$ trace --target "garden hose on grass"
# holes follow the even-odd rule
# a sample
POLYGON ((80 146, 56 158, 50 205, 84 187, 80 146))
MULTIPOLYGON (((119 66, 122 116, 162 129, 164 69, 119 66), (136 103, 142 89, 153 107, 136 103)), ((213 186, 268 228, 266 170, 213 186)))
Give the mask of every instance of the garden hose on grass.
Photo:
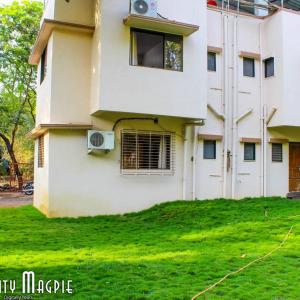
POLYGON ((294 226, 291 226, 291 227, 284 239, 279 246, 274 249, 265 255, 252 261, 246 265, 235 271, 231 272, 225 276, 217 282, 200 292, 193 297, 192 298, 191 300, 195 300, 209 291, 214 288, 218 285, 225 281, 227 278, 231 276, 239 273, 246 269, 252 265, 260 261, 261 261, 270 256, 275 252, 281 249, 284 245, 288 239, 291 234, 293 230, 294 226))

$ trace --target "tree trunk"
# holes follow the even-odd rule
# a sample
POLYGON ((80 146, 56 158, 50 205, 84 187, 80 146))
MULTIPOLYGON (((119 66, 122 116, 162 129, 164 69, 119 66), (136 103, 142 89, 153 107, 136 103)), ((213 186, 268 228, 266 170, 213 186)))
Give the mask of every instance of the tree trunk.
POLYGON ((17 177, 18 183, 18 187, 19 191, 21 191, 23 187, 23 177, 21 171, 20 173, 19 165, 17 160, 12 146, 10 141, 9 140, 4 134, 0 133, 0 136, 4 142, 6 146, 8 152, 10 156, 12 163, 14 172, 17 177))

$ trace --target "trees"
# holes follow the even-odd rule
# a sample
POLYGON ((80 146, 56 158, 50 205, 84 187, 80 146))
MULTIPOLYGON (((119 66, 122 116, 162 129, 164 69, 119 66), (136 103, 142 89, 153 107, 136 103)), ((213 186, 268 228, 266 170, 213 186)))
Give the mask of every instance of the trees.
POLYGON ((30 54, 30 50, 33 45, 39 29, 39 21, 41 17, 43 8, 41 2, 24 0, 20 2, 15 1, 10 5, 0 7, 0 138, 4 143, 11 160, 13 169, 18 179, 19 190, 21 189, 23 181, 15 151, 15 144, 20 132, 28 131, 33 127, 35 120, 35 109, 36 95, 35 91, 36 85, 36 67, 28 65, 28 58, 30 54))

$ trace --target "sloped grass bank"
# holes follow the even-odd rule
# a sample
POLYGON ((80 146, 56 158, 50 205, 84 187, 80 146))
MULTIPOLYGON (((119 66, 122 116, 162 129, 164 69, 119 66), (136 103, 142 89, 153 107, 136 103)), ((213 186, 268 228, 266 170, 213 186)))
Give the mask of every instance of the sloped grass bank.
POLYGON ((219 200, 213 201, 176 202, 161 205, 140 213, 118 216, 72 219, 47 219, 30 206, 16 209, 0 209, 0 279, 19 279, 23 270, 33 270, 40 279, 72 279, 75 291, 74 295, 35 295, 34 299, 157 299, 191 299, 193 295, 215 282, 230 272, 265 254, 280 244, 292 225, 295 225, 292 234, 283 248, 270 257, 246 270, 240 274, 232 277, 200 299, 300 299, 300 202, 277 198, 270 199, 250 199, 242 201, 219 200))

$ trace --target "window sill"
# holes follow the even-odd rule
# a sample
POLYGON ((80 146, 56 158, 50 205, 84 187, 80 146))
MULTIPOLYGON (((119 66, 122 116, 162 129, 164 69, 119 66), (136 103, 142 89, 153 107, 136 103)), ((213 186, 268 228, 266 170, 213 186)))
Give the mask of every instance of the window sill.
POLYGON ((178 70, 180 71, 176 70, 163 68, 154 67, 146 66, 136 65, 130 64, 130 67, 145 68, 150 69, 161 70, 168 71, 172 72, 183 73, 183 70, 178 70))
POLYGON ((125 170, 121 170, 121 175, 132 176, 169 176, 174 176, 175 172, 172 170, 135 170, 127 170, 123 169, 125 170))

